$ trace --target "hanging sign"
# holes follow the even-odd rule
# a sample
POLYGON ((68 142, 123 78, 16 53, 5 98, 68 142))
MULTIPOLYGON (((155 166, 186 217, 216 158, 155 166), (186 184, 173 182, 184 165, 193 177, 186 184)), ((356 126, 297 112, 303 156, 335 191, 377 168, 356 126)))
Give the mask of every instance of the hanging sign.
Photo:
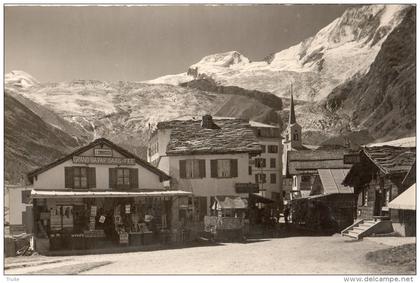
POLYGON ((125 212, 126 214, 130 214, 130 208, 131 208, 130 204, 126 204, 128 205, 125 205, 125 212))
POLYGON ((103 224, 105 221, 106 217, 103 215, 101 215, 99 219, 99 222, 103 224))
POLYGON ((78 156, 73 156, 73 163, 78 164, 102 164, 123 165, 135 165, 135 159, 131 158, 120 158, 110 157, 106 157, 78 156))
POLYGON ((111 157, 113 156, 112 151, 111 149, 101 149, 97 148, 95 149, 94 150, 94 155, 98 157, 111 157))

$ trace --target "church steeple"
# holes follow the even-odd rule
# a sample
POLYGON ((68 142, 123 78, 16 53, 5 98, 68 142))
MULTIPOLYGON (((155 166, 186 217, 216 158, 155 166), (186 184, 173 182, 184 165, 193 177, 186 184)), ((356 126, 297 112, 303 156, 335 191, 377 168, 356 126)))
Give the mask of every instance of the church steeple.
POLYGON ((291 87, 290 91, 291 95, 290 110, 289 115, 289 125, 295 124, 296 122, 295 112, 294 109, 293 92, 293 86, 292 83, 290 87, 291 87))

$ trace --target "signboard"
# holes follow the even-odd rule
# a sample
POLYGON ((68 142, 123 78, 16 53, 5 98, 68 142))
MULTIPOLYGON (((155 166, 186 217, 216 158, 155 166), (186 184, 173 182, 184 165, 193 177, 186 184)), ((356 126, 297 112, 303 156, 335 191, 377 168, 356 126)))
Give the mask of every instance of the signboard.
POLYGON ((119 235, 120 244, 128 244, 129 240, 128 242, 128 233, 126 232, 120 232, 119 235))
POLYGON ((259 187, 257 184, 249 183, 236 183, 235 185, 235 189, 236 193, 258 193, 259 191, 259 187))
POLYGON ((360 163, 360 155, 358 154, 348 154, 344 155, 344 160, 343 158, 344 164, 355 164, 360 163))
POLYGON ((101 149, 97 148, 95 149, 94 150, 94 155, 98 157, 112 157, 113 155, 112 150, 110 149, 101 149))
POLYGON ((102 164, 123 165, 135 165, 135 159, 131 158, 123 158, 103 157, 82 156, 73 156, 73 163, 78 164, 102 164))
POLYGON ((91 216, 96 216, 97 212, 97 206, 91 206, 91 216))

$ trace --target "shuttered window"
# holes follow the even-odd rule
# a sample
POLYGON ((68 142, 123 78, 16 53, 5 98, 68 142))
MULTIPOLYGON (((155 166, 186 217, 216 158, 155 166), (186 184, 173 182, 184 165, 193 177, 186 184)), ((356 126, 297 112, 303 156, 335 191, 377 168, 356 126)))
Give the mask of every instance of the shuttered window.
POLYGON ((257 184, 260 183, 266 183, 266 174, 263 173, 259 173, 255 175, 255 180, 257 184))
POLYGON ((223 159, 219 160, 211 160, 211 176, 214 178, 227 178, 238 177, 238 164, 237 159, 223 159))
POLYGON ((265 168, 266 166, 266 159, 264 158, 256 158, 255 161, 255 167, 260 168, 265 168))
POLYGON ((180 178, 192 179, 199 178, 204 178, 206 177, 205 160, 197 159, 190 159, 188 160, 180 160, 179 162, 180 174, 180 178))
POLYGON ((278 153, 278 146, 276 145, 269 145, 268 148, 268 153, 278 153))
POLYGON ((94 167, 65 167, 65 186, 66 188, 77 189, 82 189, 95 188, 96 186, 96 171, 94 167))
POLYGON ((109 168, 109 187, 115 189, 132 189, 139 188, 138 179, 138 169, 136 168, 109 168))

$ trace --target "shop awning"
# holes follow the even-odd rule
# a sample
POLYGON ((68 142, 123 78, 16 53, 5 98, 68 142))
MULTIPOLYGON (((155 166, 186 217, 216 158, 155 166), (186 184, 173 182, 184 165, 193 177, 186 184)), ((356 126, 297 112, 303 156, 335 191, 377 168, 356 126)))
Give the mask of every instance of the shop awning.
POLYGON ((151 197, 180 196, 188 196, 192 194, 191 192, 176 190, 167 190, 143 191, 122 192, 118 191, 61 191, 31 190, 31 198, 67 198, 71 197, 84 198, 109 197, 115 197, 113 198, 124 197, 151 197))
POLYGON ((250 198, 252 198, 254 202, 259 203, 267 204, 274 203, 275 203, 275 201, 271 199, 267 198, 257 194, 250 194, 250 198))
POLYGON ((215 198, 216 202, 212 204, 212 209, 214 210, 227 209, 247 209, 248 207, 248 203, 246 199, 240 197, 232 196, 216 196, 215 198))
POLYGON ((415 201, 416 203, 416 184, 413 184, 412 186, 408 188, 408 189, 398 196, 388 204, 388 207, 392 209, 412 210, 416 210, 415 201))

